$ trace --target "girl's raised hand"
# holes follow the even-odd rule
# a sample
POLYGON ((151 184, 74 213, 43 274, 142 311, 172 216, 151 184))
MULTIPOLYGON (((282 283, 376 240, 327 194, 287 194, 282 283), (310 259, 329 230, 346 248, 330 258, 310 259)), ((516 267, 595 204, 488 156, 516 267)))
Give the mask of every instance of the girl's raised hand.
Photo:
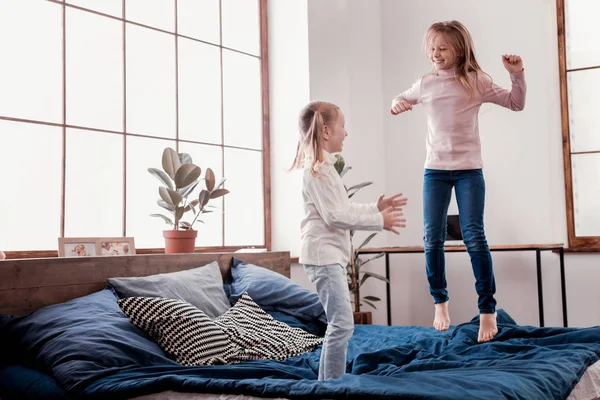
POLYGON ((502 56, 502 61, 504 66, 509 73, 517 73, 522 71, 523 69, 523 63, 521 57, 516 55, 508 55, 506 54, 502 56))

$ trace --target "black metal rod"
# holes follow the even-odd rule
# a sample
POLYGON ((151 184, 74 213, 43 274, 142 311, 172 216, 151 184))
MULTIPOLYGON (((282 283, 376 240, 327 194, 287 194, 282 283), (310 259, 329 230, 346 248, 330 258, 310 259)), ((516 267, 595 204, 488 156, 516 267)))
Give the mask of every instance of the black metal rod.
POLYGON ((540 327, 544 327, 544 316, 543 293, 542 275, 541 262, 541 253, 540 249, 536 249, 536 255, 537 277, 538 303, 539 309, 539 323, 540 327))
POLYGON ((385 265, 386 269, 385 274, 387 280, 386 284, 386 288, 387 314, 387 325, 391 327, 391 293, 390 272, 390 268, 389 253, 386 252, 385 257, 385 265))
POLYGON ((563 324, 564 327, 568 327, 567 307, 566 290, 565 268, 564 263, 564 248, 561 247, 559 250, 560 266, 561 293, 562 299, 563 324))

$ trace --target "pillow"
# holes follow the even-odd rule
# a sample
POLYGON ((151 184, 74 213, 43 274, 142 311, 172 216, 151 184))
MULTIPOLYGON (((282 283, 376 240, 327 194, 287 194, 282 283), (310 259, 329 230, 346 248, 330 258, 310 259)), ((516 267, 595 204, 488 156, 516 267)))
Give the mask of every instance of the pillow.
POLYGON ((140 277, 116 277, 108 279, 109 284, 114 288, 120 298, 131 297, 158 297, 183 300, 197 307, 212 319, 225 312, 231 306, 223 288, 223 280, 218 263, 215 261, 205 266, 183 271, 140 277))
POLYGON ((15 355, 27 365, 48 373, 66 390, 76 392, 87 385, 90 381, 113 371, 118 371, 128 368, 158 365, 178 365, 165 356, 164 352, 144 332, 133 326, 119 308, 116 297, 109 289, 104 290, 63 303, 45 307, 27 316, 8 319, 4 318, 0 319, 0 326, 7 348, 13 348, 15 355))
POLYGON ((324 340, 299 328, 293 328, 274 319, 258 306, 248 294, 244 292, 236 304, 225 313, 214 320, 215 324, 221 327, 233 343, 243 349, 247 359, 270 359, 279 361, 311 351, 313 351, 324 340))
POLYGON ((320 337, 324 336, 327 326, 328 325, 316 319, 309 320, 305 320, 283 312, 277 311, 267 311, 268 314, 276 320, 286 324, 291 327, 299 328, 312 334, 320 337))
POLYGON ((254 265, 245 263, 234 257, 233 261, 230 303, 234 304, 245 291, 264 311, 280 311, 309 321, 317 319, 324 323, 327 321, 323 307, 316 293, 309 291, 285 276, 270 270, 254 265))
POLYGON ((129 297, 118 301, 119 305, 134 325, 145 331, 156 340, 163 350, 181 364, 188 366, 223 364, 238 361, 236 355, 242 353, 241 349, 228 340, 228 336, 202 311, 185 301, 172 299, 141 297, 129 297))

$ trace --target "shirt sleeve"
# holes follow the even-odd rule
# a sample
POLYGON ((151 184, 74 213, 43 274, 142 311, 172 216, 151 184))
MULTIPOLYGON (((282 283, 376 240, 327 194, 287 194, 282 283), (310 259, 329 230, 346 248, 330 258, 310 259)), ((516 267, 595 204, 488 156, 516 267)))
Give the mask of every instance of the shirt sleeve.
POLYGON ((421 79, 419 79, 411 88, 405 91, 394 97, 393 101, 403 100, 407 102, 412 105, 420 103, 421 99, 420 100, 421 79))
POLYGON ((350 203, 343 188, 343 184, 332 166, 325 166, 318 171, 320 177, 315 177, 308 173, 305 175, 306 183, 306 189, 317 210, 325 223, 336 228, 347 230, 372 230, 379 231, 383 229, 383 217, 376 207, 373 210, 373 205, 350 203))
POLYGON ((483 102, 490 102, 515 111, 520 111, 524 109, 526 97, 526 84, 524 75, 524 71, 516 73, 511 73, 510 75, 512 86, 510 91, 503 88, 493 83, 489 77, 483 74, 480 74, 479 81, 483 89, 482 95, 483 97, 483 102))

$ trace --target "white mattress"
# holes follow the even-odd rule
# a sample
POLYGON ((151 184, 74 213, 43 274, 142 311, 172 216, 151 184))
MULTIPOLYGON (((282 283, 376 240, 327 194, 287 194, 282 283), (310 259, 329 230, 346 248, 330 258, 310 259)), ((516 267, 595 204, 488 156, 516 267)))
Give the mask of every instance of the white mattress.
MULTIPOLYGON (((600 399, 600 360, 588 368, 576 386, 566 400, 593 400, 600 399)), ((129 400, 253 400, 262 398, 252 396, 238 395, 214 394, 188 393, 182 393, 170 391, 155 394, 137 397, 129 400)), ((285 400, 278 397, 276 400, 285 400)))

